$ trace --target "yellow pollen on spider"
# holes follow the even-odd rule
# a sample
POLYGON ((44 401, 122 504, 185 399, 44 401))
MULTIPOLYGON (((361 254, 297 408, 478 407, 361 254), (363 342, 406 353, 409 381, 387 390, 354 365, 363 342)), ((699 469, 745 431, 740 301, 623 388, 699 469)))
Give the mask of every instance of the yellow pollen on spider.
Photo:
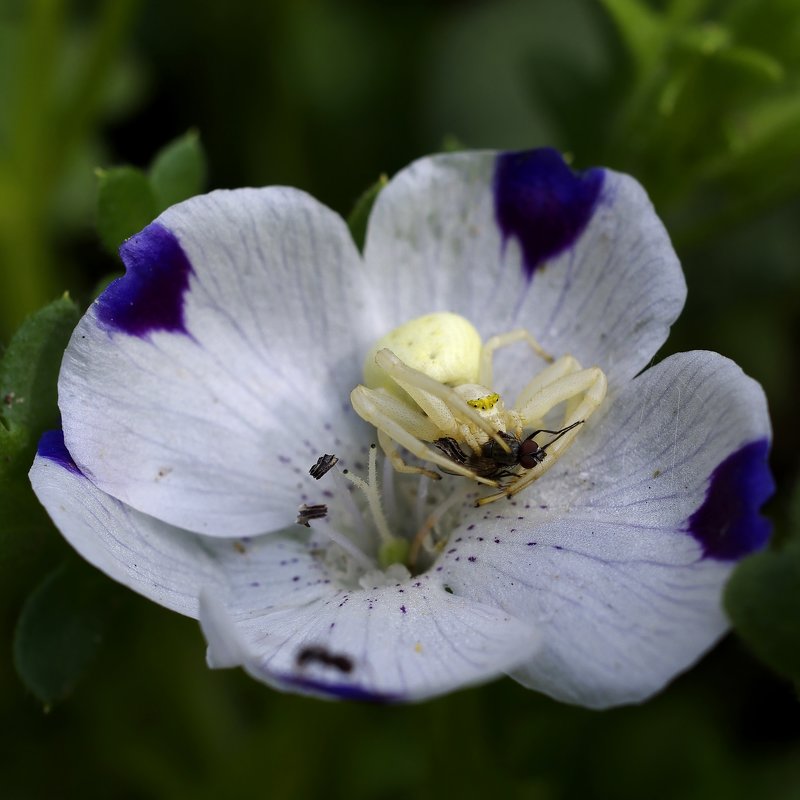
POLYGON ((487 396, 466 401, 469 406, 476 409, 485 410, 490 410, 496 405, 500 398, 499 393, 492 393, 487 396))

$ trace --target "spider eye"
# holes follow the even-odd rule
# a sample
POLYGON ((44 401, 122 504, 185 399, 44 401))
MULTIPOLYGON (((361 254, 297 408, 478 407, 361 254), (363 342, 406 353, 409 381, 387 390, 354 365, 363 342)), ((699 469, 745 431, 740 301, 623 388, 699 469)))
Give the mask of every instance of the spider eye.
POLYGON ((531 469, 543 459, 544 452, 537 443, 532 439, 526 439, 520 444, 518 456, 518 464, 525 469, 531 469))

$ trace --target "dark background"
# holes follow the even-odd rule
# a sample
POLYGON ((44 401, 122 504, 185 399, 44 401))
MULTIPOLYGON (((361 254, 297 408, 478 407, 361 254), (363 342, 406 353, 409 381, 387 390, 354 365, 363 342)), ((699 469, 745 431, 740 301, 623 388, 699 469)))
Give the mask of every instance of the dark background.
MULTIPOLYGON (((779 542, 788 536, 791 498, 797 472, 797 347, 800 291, 800 5, 792 0, 627 3, 620 0, 389 2, 298 0, 50 2, 0 0, 0 340, 7 340, 25 315, 67 290, 84 305, 97 282, 120 267, 94 234, 95 168, 127 163, 144 168, 162 145, 191 128, 198 130, 209 160, 208 188, 284 183, 304 188, 344 215, 381 173, 392 174, 416 157, 449 147, 525 148, 551 144, 573 155, 575 166, 603 165, 633 173, 648 189, 673 238, 690 286, 688 304, 664 352, 711 348, 734 359, 767 390, 775 428, 773 464, 780 491, 770 507, 779 542)), ((11 657, 0 659, 0 796, 7 798, 431 797, 574 798, 800 798, 800 713, 792 686, 761 665, 733 635, 656 699, 642 706, 597 713, 556 704, 507 680, 414 707, 388 708, 335 704, 280 695, 235 672, 210 672, 204 665, 205 646, 197 625, 116 587, 107 587, 113 617, 97 656, 71 697, 46 711, 15 675, 11 657)), ((0 622, 9 642, 25 596, 68 552, 52 528, 19 569, 0 584, 0 622)))

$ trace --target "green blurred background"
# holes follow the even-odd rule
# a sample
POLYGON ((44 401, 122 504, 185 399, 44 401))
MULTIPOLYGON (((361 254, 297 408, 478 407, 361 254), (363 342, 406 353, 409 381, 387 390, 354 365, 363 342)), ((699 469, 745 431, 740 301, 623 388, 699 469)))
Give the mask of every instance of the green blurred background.
MULTIPOLYGON (((604 0, 471 0, 384 2, 281 0, 258 2, 0 0, 0 341, 7 342, 24 317, 66 291, 84 307, 98 282, 120 267, 95 234, 96 168, 124 164, 145 167, 165 142, 197 129, 209 160, 208 188, 284 183, 299 186, 346 215, 364 188, 419 156, 448 147, 525 148, 551 144, 571 154, 577 166, 605 165, 632 173, 646 186, 673 237, 690 285, 688 305, 664 352, 709 348, 734 358, 768 393, 775 429, 773 462, 780 492, 771 505, 779 544, 792 538, 799 503, 793 503, 800 437, 796 416, 800 281, 800 4, 797 0, 604 0)), ((278 695, 237 672, 209 672, 204 665, 204 644, 197 626, 103 580, 97 589, 111 622, 97 625, 98 652, 74 691, 46 711, 16 676, 10 651, 0 662, 0 798, 430 797, 565 798, 800 798, 800 712, 793 686, 761 665, 735 636, 727 639, 696 668, 647 705, 599 713, 559 705, 505 681, 410 708, 379 708, 328 703, 278 695)), ((0 540, 0 626, 9 643, 25 599, 46 575, 71 557, 66 546, 20 487, 16 499, 27 508, 27 526, 0 540)))

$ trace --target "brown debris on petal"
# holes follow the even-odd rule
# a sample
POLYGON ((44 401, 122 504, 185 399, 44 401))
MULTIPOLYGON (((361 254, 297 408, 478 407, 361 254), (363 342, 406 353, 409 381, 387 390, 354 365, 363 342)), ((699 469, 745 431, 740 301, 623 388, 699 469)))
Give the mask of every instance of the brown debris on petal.
POLYGON ((345 654, 329 652, 325 647, 317 645, 311 645, 301 648, 297 653, 295 661, 297 667, 301 669, 311 664, 316 663, 327 667, 331 667, 345 674, 350 673, 353 669, 354 665, 352 659, 345 654))

